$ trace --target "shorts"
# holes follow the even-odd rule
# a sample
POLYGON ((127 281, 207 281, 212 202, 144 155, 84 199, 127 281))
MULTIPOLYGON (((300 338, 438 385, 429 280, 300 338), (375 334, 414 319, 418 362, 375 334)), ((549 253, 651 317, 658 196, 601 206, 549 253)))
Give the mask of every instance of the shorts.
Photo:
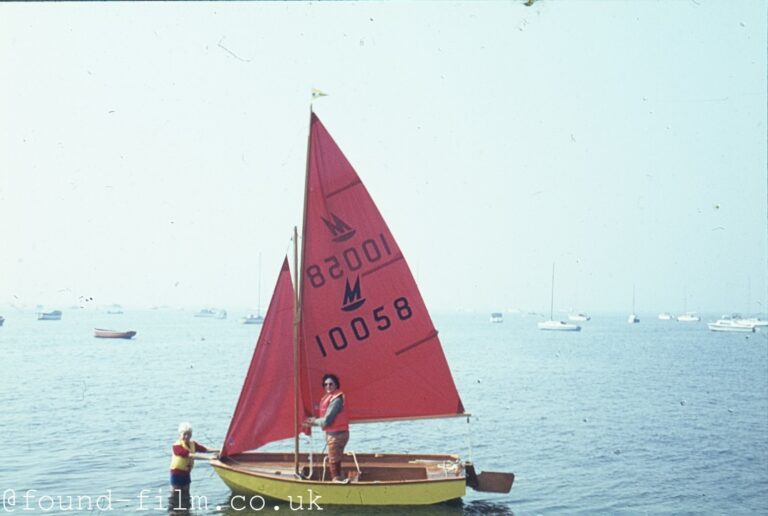
POLYGON ((170 472, 170 483, 172 487, 177 488, 187 488, 191 483, 191 474, 187 473, 170 472))

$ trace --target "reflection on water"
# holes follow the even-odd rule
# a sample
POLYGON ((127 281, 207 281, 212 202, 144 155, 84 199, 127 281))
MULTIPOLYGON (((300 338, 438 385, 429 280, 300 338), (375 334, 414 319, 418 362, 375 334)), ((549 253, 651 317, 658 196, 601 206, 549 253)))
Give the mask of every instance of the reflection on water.
MULTIPOLYGON (((259 497, 243 497, 231 494, 221 509, 221 513, 230 516, 244 515, 253 516, 262 515, 266 512, 286 512, 290 514, 307 511, 317 511, 320 504, 325 514, 364 516, 405 514, 419 516, 459 516, 466 513, 464 504, 459 500, 428 506, 395 506, 373 507, 347 506, 323 506, 320 500, 317 505, 309 505, 308 499, 298 500, 292 503, 259 497)), ((489 506, 490 511, 482 514, 511 514, 511 512, 503 512, 504 506, 497 507, 497 513, 489 506)), ((469 514, 480 514, 479 512, 469 514)))

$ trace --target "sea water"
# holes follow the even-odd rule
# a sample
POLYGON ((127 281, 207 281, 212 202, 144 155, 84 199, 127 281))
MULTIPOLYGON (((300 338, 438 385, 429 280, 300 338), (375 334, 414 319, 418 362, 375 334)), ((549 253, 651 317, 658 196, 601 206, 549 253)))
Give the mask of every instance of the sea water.
MULTIPOLYGON (((705 323, 664 322, 642 314, 640 324, 626 324, 626 314, 595 315, 579 333, 537 331, 536 318, 507 314, 502 324, 491 324, 487 313, 469 314, 432 314, 457 386, 471 418, 378 424, 353 425, 348 451, 454 453, 473 460, 479 470, 515 472, 517 478, 510 494, 477 493, 469 488, 463 502, 422 508, 323 508, 326 514, 393 514, 680 513, 768 513, 768 331, 746 334, 709 333, 705 323)), ((261 326, 240 324, 233 313, 225 320, 195 318, 190 310, 129 310, 118 316, 91 309, 65 311, 62 321, 37 321, 33 312, 4 307, 5 325, 0 328, 0 513, 39 514, 160 514, 166 511, 170 448, 181 420, 193 423, 195 441, 220 448, 261 326), (138 331, 134 340, 94 339, 93 327, 138 331)), ((210 466, 199 462, 193 472, 192 494, 199 496, 192 515, 296 513, 299 505, 269 502, 260 510, 242 510, 210 466)), ((302 448, 322 451, 323 436, 303 441, 302 448)), ((277 443, 267 449, 291 449, 290 443, 277 443)))

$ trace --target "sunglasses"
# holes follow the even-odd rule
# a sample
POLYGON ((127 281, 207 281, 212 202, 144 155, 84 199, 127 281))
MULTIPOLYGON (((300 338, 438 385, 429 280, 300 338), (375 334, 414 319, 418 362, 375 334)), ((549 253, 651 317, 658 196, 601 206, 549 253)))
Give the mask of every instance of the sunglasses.
POLYGON ((336 384, 333 382, 324 382, 323 385, 326 386, 333 386, 336 384))

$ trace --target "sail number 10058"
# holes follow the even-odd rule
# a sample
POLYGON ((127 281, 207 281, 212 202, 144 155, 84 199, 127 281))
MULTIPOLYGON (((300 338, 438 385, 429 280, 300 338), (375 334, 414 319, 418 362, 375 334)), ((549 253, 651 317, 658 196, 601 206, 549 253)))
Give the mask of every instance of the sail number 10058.
POLYGON ((310 285, 314 288, 318 288, 324 286, 329 278, 336 280, 346 276, 350 272, 358 271, 367 264, 373 264, 384 258, 392 256, 392 251, 385 235, 381 232, 378 239, 367 239, 362 242, 359 247, 353 246, 344 249, 339 256, 330 256, 322 260, 324 265, 312 264, 306 267, 306 275, 310 285))
POLYGON ((320 335, 315 335, 315 341, 323 357, 329 356, 327 350, 344 351, 348 346, 351 338, 359 342, 365 341, 371 336, 372 330, 383 332, 389 330, 392 326, 394 321, 406 321, 412 317, 413 311, 406 297, 399 297, 393 302, 391 307, 383 305, 375 308, 371 313, 374 323, 370 326, 365 317, 359 316, 350 320, 347 327, 335 326, 328 330, 326 340, 320 335))

